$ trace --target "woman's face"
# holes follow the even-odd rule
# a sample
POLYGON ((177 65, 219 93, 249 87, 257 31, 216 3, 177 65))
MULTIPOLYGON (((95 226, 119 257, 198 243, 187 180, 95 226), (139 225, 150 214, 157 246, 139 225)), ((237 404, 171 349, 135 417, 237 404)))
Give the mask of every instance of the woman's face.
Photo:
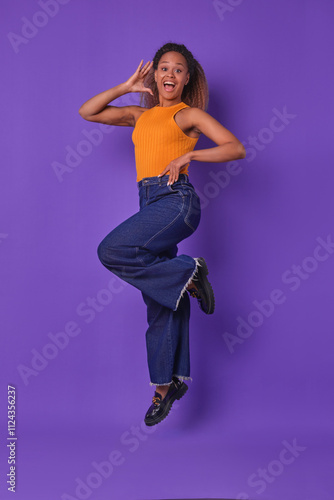
POLYGON ((189 79, 189 74, 186 60, 184 56, 177 52, 171 51, 162 55, 158 64, 157 70, 155 70, 155 81, 156 81, 159 94, 165 98, 177 99, 181 97, 184 85, 188 83, 189 79))

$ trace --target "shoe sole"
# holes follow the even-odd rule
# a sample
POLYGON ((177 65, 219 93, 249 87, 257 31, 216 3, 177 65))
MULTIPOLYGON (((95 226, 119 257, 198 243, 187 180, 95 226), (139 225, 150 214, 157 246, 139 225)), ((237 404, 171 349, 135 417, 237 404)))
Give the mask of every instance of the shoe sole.
POLYGON ((147 426, 151 426, 155 425, 159 423, 167 417, 173 404, 175 400, 179 400, 184 396, 188 389, 188 386, 184 383, 182 383, 181 387, 176 392, 170 399, 168 403, 165 407, 164 413, 157 419, 153 421, 148 422, 144 421, 147 426))
POLYGON ((199 265, 198 270, 199 281, 206 295, 207 300, 206 302, 208 306, 208 311, 204 310, 200 301, 200 306, 203 312, 207 314, 212 314, 215 309, 215 302, 213 289, 211 285, 206 276, 209 274, 208 268, 204 258, 198 258, 199 265))

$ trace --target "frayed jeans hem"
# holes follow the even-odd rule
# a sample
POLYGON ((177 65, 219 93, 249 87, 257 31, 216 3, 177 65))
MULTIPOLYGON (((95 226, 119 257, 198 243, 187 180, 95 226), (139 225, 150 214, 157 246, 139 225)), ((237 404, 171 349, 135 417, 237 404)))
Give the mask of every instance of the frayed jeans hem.
POLYGON ((188 280, 186 284, 184 286, 177 301, 176 306, 174 310, 174 313, 178 308, 179 304, 184 294, 187 290, 188 285, 189 286, 193 279, 196 273, 197 273, 198 267, 201 267, 201 265, 199 262, 198 258, 194 258, 196 265, 194 270, 191 276, 188 280))
MULTIPOLYGON (((192 379, 193 378, 184 376, 178 375, 172 375, 183 381, 186 380, 190 380, 192 383, 192 379)), ((150 382, 150 386, 167 386, 171 384, 172 382, 172 381, 168 383, 161 383, 157 384, 157 383, 150 382)))

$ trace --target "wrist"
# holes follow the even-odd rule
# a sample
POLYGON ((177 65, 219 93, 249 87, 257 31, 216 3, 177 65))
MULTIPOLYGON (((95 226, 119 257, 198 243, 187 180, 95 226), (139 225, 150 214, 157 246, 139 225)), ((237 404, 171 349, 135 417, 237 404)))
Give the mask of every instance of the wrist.
POLYGON ((187 163, 191 162, 194 158, 194 151, 191 151, 187 153, 186 154, 187 163))
POLYGON ((129 82, 124 82, 120 84, 119 87, 123 94, 125 94, 131 92, 131 88, 129 84, 127 83, 129 82))

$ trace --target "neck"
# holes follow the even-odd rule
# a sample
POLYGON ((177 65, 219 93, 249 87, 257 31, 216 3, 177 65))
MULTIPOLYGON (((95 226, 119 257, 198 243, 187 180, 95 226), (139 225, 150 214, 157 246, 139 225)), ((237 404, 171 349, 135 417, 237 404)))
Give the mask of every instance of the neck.
POLYGON ((171 100, 167 100, 160 96, 159 97, 159 102, 158 106, 163 107, 170 107, 181 103, 182 101, 182 100, 178 98, 179 99, 171 100))

